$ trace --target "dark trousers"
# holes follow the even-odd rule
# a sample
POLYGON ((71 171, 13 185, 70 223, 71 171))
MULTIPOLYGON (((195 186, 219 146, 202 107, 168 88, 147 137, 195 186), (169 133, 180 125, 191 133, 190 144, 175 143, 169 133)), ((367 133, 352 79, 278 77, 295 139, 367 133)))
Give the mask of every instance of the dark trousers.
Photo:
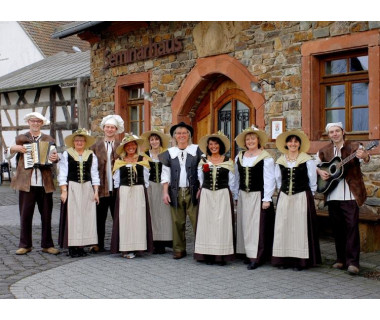
POLYGON ((42 230, 41 237, 41 248, 47 248, 54 247, 51 231, 51 223, 53 204, 52 193, 45 193, 44 187, 31 187, 29 192, 19 191, 19 200, 20 222, 20 237, 19 248, 28 248, 32 247, 32 222, 36 202, 41 216, 41 226, 42 230))
POLYGON ((97 224, 98 244, 99 248, 104 248, 105 230, 106 221, 109 208, 111 212, 112 220, 114 217, 114 211, 116 199, 116 191, 112 192, 110 192, 110 196, 106 197, 102 197, 99 199, 99 203, 96 208, 97 220, 97 224))
POLYGON ((329 201, 328 206, 329 214, 332 225, 332 228, 335 239, 335 244, 337 256, 337 262, 341 262, 346 266, 352 265, 359 267, 360 244, 359 225, 358 227, 359 219, 359 208, 355 200, 349 200, 347 201, 329 201))

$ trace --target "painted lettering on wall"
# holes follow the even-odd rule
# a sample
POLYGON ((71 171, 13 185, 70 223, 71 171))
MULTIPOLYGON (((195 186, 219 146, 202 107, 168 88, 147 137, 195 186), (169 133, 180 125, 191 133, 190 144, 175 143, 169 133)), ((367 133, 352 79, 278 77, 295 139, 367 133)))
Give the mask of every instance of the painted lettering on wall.
POLYGON ((181 39, 177 37, 165 40, 159 42, 155 42, 151 39, 149 39, 149 45, 143 46, 136 48, 130 48, 113 53, 108 49, 104 52, 105 69, 118 66, 158 57, 183 51, 183 47, 181 39))

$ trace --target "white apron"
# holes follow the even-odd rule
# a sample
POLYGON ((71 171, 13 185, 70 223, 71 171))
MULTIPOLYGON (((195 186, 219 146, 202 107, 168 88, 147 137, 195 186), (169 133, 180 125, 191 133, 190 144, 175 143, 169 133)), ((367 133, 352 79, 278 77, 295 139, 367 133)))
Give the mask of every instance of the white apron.
POLYGON ((237 237, 236 252, 241 254, 245 254, 249 258, 257 258, 259 240, 260 224, 261 204, 262 206, 261 192, 246 192, 240 189, 239 194, 237 209, 237 237))
POLYGON ((274 236, 273 251, 273 257, 291 257, 305 259, 309 259, 307 223, 307 200, 306 193, 302 192, 289 196, 282 192, 280 193, 276 211, 274 236))
POLYGON ((147 250, 147 236, 146 213, 146 207, 144 189, 144 185, 135 185, 133 186, 120 186, 119 191, 120 202, 119 211, 119 251, 123 252, 126 251, 143 251, 147 250))
POLYGON ((166 205, 162 200, 162 184, 150 181, 148 189, 148 198, 150 207, 150 211, 152 223, 153 241, 172 241, 173 238, 172 233, 172 220, 171 215, 170 206, 166 205))
POLYGON ((199 254, 222 255, 229 255, 234 254, 233 239, 232 216, 229 192, 227 188, 215 191, 213 191, 203 188, 200 199, 196 233, 195 248, 194 252, 199 254))
POLYGON ((96 217, 96 203, 94 200, 94 192, 90 181, 81 184, 70 180, 68 186, 69 192, 67 209, 68 225, 68 246, 82 246, 98 244, 96 217))

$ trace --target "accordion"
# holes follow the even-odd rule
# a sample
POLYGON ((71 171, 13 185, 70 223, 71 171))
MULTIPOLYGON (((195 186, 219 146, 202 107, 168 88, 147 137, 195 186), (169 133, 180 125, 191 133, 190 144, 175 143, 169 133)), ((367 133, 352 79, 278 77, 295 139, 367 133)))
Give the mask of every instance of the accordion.
POLYGON ((24 169, 34 168, 42 166, 52 166, 52 162, 48 159, 52 151, 56 150, 55 146, 52 142, 42 141, 39 141, 23 145, 27 151, 24 155, 24 169))

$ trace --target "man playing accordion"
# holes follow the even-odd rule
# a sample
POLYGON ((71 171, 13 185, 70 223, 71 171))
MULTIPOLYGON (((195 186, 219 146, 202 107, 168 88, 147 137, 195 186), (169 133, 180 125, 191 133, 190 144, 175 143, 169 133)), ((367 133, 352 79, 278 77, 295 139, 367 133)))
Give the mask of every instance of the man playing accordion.
MULTIPOLYGON (((41 216, 42 233, 41 234, 41 242, 42 252, 58 255, 59 250, 54 247, 51 231, 51 223, 53 203, 52 195, 55 188, 53 181, 52 165, 33 166, 29 168, 25 168, 24 156, 28 153, 27 147, 34 142, 47 142, 54 145, 55 141, 51 136, 41 133, 41 127, 50 123, 44 116, 37 112, 28 113, 24 118, 25 122, 29 125, 29 132, 16 136, 16 144, 10 147, 10 159, 17 153, 18 159, 16 173, 11 183, 12 188, 19 191, 20 229, 20 237, 19 248, 16 252, 17 255, 22 255, 32 251, 32 222, 35 205, 37 203, 41 216)), ((58 155, 54 147, 53 152, 49 152, 48 161, 55 164, 58 160, 58 155)))

